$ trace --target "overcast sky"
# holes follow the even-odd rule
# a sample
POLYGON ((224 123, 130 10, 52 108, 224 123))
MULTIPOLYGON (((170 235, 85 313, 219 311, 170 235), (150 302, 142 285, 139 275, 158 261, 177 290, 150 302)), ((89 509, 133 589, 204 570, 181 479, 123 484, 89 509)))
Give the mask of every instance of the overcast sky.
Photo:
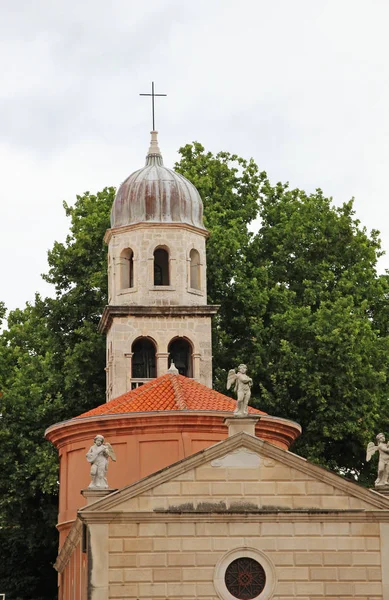
MULTIPOLYGON (((357 216, 368 229, 379 228, 384 248, 389 252, 389 210, 387 177, 389 161, 389 2, 385 0, 91 0, 0 0, 0 175, 1 228, 0 297, 11 310, 33 300, 36 290, 46 296, 53 291, 39 276, 47 270, 47 252, 55 240, 64 240, 68 227, 61 201, 74 202, 76 194, 120 184, 130 173, 143 165, 151 127, 149 99, 139 97, 139 92, 148 92, 154 79, 157 92, 169 94, 157 102, 157 127, 165 165, 173 166, 179 146, 197 139, 210 151, 228 150, 254 159, 273 181, 286 181, 309 192, 320 186, 338 204, 355 195, 357 216)), ((380 261, 380 269, 389 268, 389 255, 380 261)))

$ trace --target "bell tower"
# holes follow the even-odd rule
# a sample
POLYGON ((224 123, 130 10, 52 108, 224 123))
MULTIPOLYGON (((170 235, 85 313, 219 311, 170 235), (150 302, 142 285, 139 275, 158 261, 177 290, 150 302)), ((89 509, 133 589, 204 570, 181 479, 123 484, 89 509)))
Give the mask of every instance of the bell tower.
POLYGON ((183 176, 164 166, 155 131, 151 131, 151 142, 144 167, 130 175, 118 189, 111 212, 111 228, 106 232, 105 241, 108 245, 108 278, 109 298, 100 322, 99 330, 107 335, 107 401, 167 372, 172 362, 181 374, 212 387, 211 318, 219 307, 207 305, 205 243, 208 233, 203 224, 203 204, 197 189, 183 176))

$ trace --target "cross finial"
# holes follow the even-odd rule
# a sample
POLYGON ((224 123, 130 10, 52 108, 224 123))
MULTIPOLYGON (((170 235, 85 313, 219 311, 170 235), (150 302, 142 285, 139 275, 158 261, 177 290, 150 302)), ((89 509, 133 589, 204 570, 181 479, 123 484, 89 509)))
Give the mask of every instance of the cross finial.
POLYGON ((167 96, 167 94, 156 94, 154 91, 154 82, 152 82, 152 93, 150 94, 140 94, 138 95, 145 96, 151 96, 152 100, 152 119, 153 131, 155 131, 155 115, 154 98, 158 96, 159 97, 163 96, 167 96))

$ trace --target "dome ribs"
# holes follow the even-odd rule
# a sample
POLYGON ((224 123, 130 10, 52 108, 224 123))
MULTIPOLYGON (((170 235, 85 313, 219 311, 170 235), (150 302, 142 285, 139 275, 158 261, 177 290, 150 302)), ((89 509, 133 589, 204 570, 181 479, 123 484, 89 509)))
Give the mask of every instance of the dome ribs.
POLYGON ((191 225, 205 230, 202 217, 203 207, 201 198, 197 190, 190 181, 181 175, 163 165, 162 156, 158 154, 148 154, 146 158, 146 166, 136 171, 127 178, 118 189, 111 212, 111 227, 115 228, 143 222, 180 223, 191 225))

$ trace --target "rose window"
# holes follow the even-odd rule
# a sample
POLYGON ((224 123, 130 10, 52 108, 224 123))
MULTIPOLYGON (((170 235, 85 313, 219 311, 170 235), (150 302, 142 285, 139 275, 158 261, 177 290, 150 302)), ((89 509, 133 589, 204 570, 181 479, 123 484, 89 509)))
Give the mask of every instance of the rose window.
POLYGON ((245 557, 235 559, 227 568, 225 574, 225 584, 230 594, 239 600, 251 600, 257 597, 264 590, 266 582, 266 576, 263 568, 255 559, 245 557))

